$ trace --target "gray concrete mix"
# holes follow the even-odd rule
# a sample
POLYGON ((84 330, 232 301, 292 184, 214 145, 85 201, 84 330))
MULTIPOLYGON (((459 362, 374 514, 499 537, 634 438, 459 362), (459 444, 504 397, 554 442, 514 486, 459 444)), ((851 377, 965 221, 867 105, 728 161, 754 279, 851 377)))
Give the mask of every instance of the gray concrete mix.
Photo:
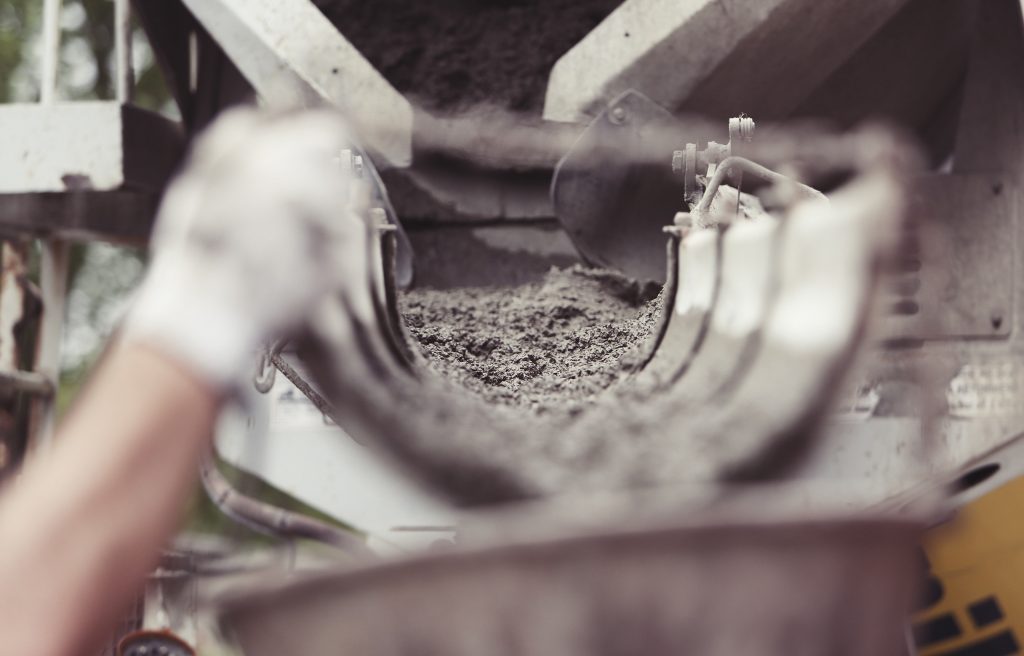
POLYGON ((598 393, 613 384, 623 370, 624 360, 644 343, 656 321, 660 305, 657 285, 642 285, 611 272, 577 265, 564 269, 552 268, 541 282, 509 287, 484 287, 443 290, 415 289, 401 296, 400 305, 407 325, 436 372, 493 403, 530 408, 539 413, 583 407, 598 393))

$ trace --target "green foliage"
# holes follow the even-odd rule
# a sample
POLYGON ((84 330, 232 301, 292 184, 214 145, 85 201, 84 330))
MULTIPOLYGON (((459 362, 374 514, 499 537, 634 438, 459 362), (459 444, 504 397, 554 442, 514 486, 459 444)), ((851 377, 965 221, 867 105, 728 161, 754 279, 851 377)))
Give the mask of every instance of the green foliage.
MULTIPOLYGON (((61 54, 58 75, 58 90, 60 97, 71 100, 114 99, 114 58, 113 3, 109 0, 65 0, 62 4, 61 54)), ((33 43, 40 33, 42 0, 5 0, 0 6, 0 102, 31 102, 38 99, 38 62, 33 52, 33 43)), ((132 42, 141 50, 134 57, 137 67, 135 75, 134 103, 147 109, 176 113, 159 67, 155 66, 140 27, 134 25, 132 42)))
POLYGON ((25 56, 26 36, 36 32, 40 23, 42 3, 38 0, 6 0, 0 7, 0 102, 10 102, 13 89, 13 79, 16 72, 23 62, 25 56))

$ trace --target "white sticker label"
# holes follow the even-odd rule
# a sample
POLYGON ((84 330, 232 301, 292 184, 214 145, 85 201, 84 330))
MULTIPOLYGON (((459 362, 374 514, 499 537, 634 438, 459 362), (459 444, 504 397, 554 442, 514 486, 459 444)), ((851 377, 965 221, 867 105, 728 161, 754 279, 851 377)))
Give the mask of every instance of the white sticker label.
POLYGON ((1022 414, 1021 401, 1021 380, 1019 367, 1012 362, 966 364, 951 381, 946 393, 950 416, 960 418, 976 418, 1006 416, 1022 414))

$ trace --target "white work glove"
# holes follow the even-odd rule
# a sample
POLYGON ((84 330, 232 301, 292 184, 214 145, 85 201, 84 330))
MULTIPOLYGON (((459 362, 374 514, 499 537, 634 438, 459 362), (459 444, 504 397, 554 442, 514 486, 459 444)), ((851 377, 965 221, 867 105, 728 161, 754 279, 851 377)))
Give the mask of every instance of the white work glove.
POLYGON ((367 236, 365 192, 337 158, 351 144, 341 116, 326 110, 271 114, 251 108, 227 112, 197 141, 182 174, 170 185, 158 214, 151 243, 152 263, 123 327, 123 339, 148 344, 176 358, 215 386, 227 390, 253 371, 254 355, 269 341, 297 328, 330 291, 337 290, 346 271, 365 269, 367 236))

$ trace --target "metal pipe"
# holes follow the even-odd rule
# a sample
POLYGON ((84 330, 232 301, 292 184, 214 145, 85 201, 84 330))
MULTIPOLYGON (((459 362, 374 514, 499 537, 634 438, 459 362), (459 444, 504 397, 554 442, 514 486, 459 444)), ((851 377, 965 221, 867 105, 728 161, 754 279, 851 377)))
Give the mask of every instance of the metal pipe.
POLYGON ((826 196, 819 191, 743 157, 732 156, 725 159, 719 164, 694 213, 706 213, 710 208, 711 203, 725 177, 734 169, 753 175, 763 180, 777 184, 791 184, 810 197, 827 200, 826 196))
POLYGON ((203 487, 212 502, 228 517, 260 533, 279 538, 305 538, 328 544, 356 555, 369 556, 373 553, 356 534, 315 519, 248 497, 234 488, 215 465, 211 456, 201 462, 200 471, 203 487))
POLYGON ((42 36, 42 51, 40 85, 40 102, 44 104, 52 104, 56 99, 56 84, 58 68, 60 57, 60 20, 62 0, 44 0, 43 11, 42 36))
POLYGON ((55 391, 53 383, 50 379, 40 373, 15 370, 2 370, 0 374, 0 390, 7 391, 13 390, 48 398, 52 397, 55 391))
POLYGON ((128 103, 132 100, 134 81, 132 61, 131 22, 131 12, 129 0, 113 0, 115 12, 114 26, 115 44, 115 50, 116 100, 121 103, 128 103))

